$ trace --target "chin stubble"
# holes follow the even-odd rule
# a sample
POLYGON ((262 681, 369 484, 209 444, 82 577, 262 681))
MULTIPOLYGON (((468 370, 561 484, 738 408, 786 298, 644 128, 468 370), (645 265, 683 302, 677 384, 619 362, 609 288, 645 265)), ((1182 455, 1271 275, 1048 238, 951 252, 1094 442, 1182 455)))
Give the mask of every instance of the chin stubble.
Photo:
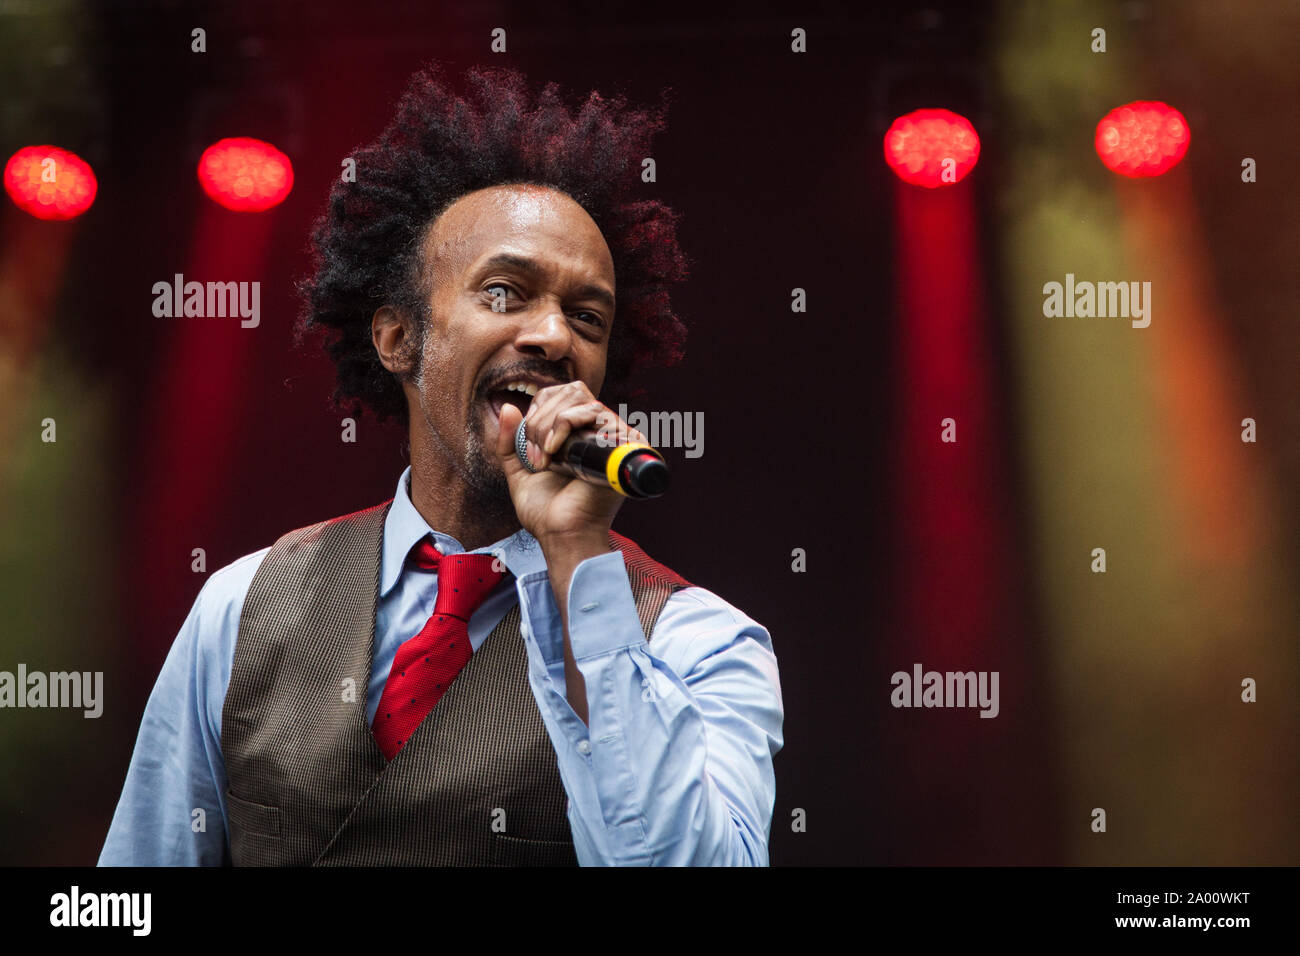
POLYGON ((477 404, 470 417, 470 425, 463 471, 472 496, 470 504, 483 518, 495 522, 517 519, 504 470, 495 466, 488 454, 482 415, 477 404))

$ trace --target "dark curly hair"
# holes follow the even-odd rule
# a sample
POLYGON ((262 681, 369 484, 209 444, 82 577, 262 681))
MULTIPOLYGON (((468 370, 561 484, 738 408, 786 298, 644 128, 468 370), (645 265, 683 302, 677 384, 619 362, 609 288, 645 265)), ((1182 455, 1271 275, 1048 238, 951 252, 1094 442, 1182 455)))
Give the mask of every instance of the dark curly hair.
POLYGON ((575 117, 562 102, 557 83, 548 83, 533 104, 524 76, 515 70, 477 67, 467 71, 468 97, 456 96, 444 81, 442 65, 434 61, 413 76, 392 121, 375 142, 354 152, 356 182, 334 182, 326 211, 316 220, 312 234, 314 273, 298 284, 306 304, 297 327, 299 342, 308 331, 322 331, 338 371, 334 402, 356 415, 366 405, 382 420, 395 416, 405 425, 409 411, 398 379, 381 365, 371 339, 371 315, 385 303, 404 310, 415 322, 418 342, 424 334, 431 286, 421 261, 422 239, 437 216, 461 196, 487 186, 524 183, 558 188, 580 204, 600 228, 612 254, 619 309, 610 336, 603 395, 626 398, 627 379, 640 367, 675 364, 682 359, 686 328, 670 304, 669 285, 687 277, 687 261, 676 240, 678 213, 657 200, 639 198, 641 160, 650 154, 650 138, 664 126, 668 89, 655 110, 630 110, 622 95, 607 99, 593 90, 575 117))

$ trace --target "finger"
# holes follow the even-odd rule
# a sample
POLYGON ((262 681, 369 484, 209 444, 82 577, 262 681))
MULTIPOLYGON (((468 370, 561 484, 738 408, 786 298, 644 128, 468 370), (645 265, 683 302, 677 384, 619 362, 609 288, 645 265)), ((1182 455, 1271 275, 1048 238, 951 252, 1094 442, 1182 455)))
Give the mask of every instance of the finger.
POLYGON ((603 412, 598 416, 596 429, 598 441, 606 447, 610 447, 633 442, 642 442, 650 445, 648 438, 642 433, 629 425, 606 406, 603 412))
POLYGON ((582 380, 576 380, 562 385, 550 386, 540 391, 531 403, 526 417, 528 438, 543 448, 557 416, 564 409, 596 400, 582 380))
POLYGON ((543 450, 552 453, 558 451, 569 436, 575 431, 590 427, 595 424, 603 413, 609 411, 598 401, 592 401, 580 405, 563 409, 555 416, 550 429, 542 443, 543 450))
POLYGON ((620 443, 620 437, 624 431, 625 424, 611 411, 607 408, 598 415, 595 426, 597 441, 602 447, 613 447, 620 443))
MULTIPOLYGON (((502 461, 508 481, 514 474, 521 473, 525 475, 531 474, 519 459, 515 443, 519 424, 526 416, 514 405, 508 403, 502 406, 497 444, 497 452, 502 461)), ((547 468, 550 463, 550 456, 544 454, 540 446, 529 439, 526 446, 529 461, 537 472, 547 468)), ((525 435, 529 433, 526 426, 525 435)))

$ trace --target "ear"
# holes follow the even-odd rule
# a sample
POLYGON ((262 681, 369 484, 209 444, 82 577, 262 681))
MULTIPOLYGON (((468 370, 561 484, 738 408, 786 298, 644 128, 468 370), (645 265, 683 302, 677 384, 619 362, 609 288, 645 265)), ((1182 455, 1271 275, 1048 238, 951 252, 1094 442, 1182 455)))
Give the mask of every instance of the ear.
POLYGON ((381 362, 386 369, 400 377, 410 372, 413 357, 412 350, 415 339, 413 323, 404 311, 388 305, 379 308, 372 317, 372 341, 381 362))

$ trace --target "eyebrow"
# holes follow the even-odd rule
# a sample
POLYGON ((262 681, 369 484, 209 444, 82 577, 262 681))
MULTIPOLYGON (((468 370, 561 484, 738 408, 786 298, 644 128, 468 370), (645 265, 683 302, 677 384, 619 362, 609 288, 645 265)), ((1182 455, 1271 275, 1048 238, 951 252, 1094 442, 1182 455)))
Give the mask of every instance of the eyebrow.
MULTIPOLYGON (((531 258, 509 253, 498 253, 487 260, 476 273, 481 274, 497 269, 512 269, 535 276, 545 271, 540 263, 531 258)), ((592 299, 600 302, 612 311, 615 307, 615 297, 603 286, 585 284, 574 287, 571 292, 575 298, 592 299)))

